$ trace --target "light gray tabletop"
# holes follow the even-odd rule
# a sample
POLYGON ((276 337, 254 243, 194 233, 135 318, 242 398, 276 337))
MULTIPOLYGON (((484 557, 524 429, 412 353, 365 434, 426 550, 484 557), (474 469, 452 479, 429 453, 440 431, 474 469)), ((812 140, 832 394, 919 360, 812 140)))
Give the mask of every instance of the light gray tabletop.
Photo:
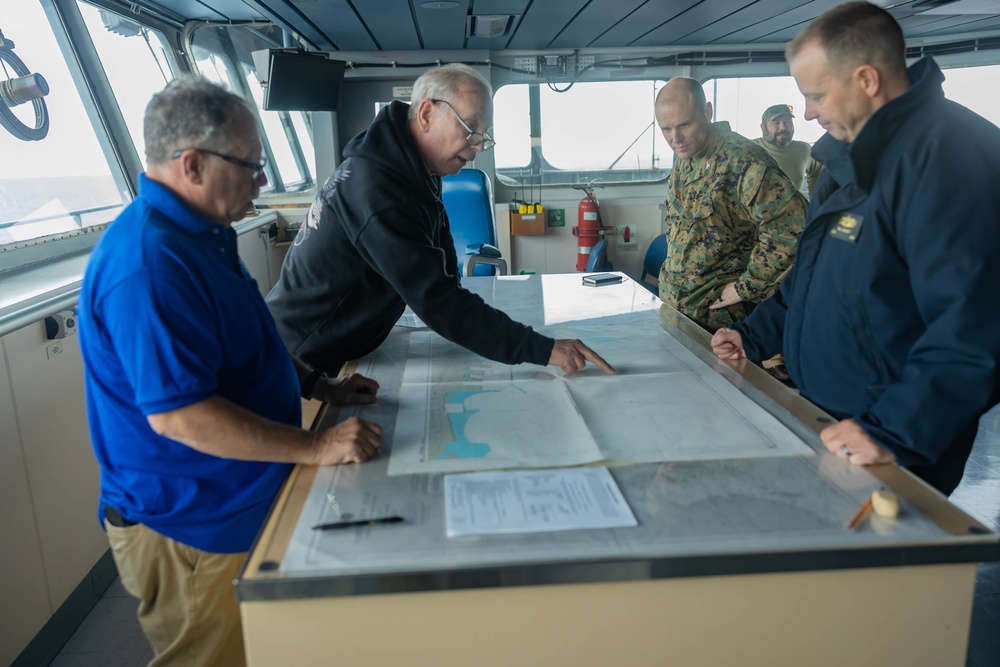
MULTIPOLYGON (((531 534, 446 537, 442 474, 388 475, 399 384, 410 350, 411 330, 397 330, 362 369, 380 376, 380 403, 361 414, 386 426, 388 438, 382 455, 364 465, 327 468, 297 467, 278 501, 236 586, 243 601, 563 583, 640 580, 654 578, 980 561, 1000 558, 999 538, 897 466, 857 468, 826 452, 815 433, 831 420, 827 415, 750 363, 720 363, 707 349, 708 335, 627 276, 621 284, 597 288, 581 286, 579 274, 466 279, 464 285, 515 319, 542 329, 621 322, 658 327, 689 351, 696 363, 725 379, 804 442, 805 455, 632 463, 612 460, 607 465, 638 521, 638 527, 531 534), (846 523, 873 491, 884 484, 902 497, 903 512, 896 521, 873 516, 851 531, 846 523), (403 515, 403 523, 329 531, 312 531, 312 524, 339 518, 362 518, 403 515)), ((331 426, 337 419, 336 409, 321 411, 317 427, 331 426)), ((621 420, 642 420, 642 414, 621 414, 621 420)))

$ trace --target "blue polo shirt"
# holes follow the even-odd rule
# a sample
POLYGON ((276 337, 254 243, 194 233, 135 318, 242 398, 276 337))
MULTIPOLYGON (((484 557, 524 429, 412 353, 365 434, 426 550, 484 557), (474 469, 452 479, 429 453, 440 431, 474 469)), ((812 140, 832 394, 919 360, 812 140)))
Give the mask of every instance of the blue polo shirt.
POLYGON ((269 420, 299 426, 301 417, 300 391, 295 369, 254 280, 244 271, 238 257, 235 231, 197 215, 164 185, 140 175, 140 194, 111 225, 93 252, 84 278, 78 314, 91 438, 101 469, 100 519, 105 505, 116 507, 123 516, 182 543, 210 552, 236 553, 248 550, 291 466, 286 465, 215 458, 153 432, 145 416, 170 411, 217 395, 269 420))

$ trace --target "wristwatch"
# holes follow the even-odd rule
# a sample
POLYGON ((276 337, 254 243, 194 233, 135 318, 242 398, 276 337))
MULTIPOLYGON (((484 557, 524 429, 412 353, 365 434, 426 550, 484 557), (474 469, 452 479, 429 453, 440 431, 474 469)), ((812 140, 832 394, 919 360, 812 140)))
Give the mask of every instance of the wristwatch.
POLYGON ((317 382, 322 378, 328 377, 326 372, 317 368, 313 368, 307 375, 301 383, 301 394, 303 398, 311 398, 317 382))

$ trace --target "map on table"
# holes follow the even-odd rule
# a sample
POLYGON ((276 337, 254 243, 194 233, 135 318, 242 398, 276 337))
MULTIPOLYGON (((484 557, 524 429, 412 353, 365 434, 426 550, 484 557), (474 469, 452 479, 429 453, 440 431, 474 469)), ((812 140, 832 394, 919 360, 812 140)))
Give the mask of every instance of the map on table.
POLYGON ((512 366, 490 361, 440 337, 432 331, 415 331, 407 334, 408 349, 381 350, 360 362, 358 371, 372 375, 381 382, 380 401, 393 407, 377 416, 371 407, 341 411, 341 419, 354 414, 370 419, 395 422, 386 434, 390 442, 389 475, 578 465, 603 460, 649 462, 764 457, 813 454, 809 446, 650 319, 621 316, 598 324, 546 326, 539 331, 554 338, 579 338, 617 368, 613 376, 592 367, 567 376, 555 368, 525 364, 512 366))

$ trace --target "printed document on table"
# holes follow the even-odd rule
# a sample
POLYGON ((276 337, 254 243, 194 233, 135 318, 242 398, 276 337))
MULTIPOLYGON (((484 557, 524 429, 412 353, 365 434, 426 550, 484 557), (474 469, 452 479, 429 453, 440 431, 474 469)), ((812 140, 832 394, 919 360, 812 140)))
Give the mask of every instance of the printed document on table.
POLYGON ((416 314, 409 306, 406 306, 403 313, 396 323, 396 326, 408 328, 426 328, 427 326, 416 314))
POLYGON ((637 522, 614 479, 605 467, 454 474, 445 476, 446 532, 449 537, 509 533, 528 533, 637 526, 637 522))

